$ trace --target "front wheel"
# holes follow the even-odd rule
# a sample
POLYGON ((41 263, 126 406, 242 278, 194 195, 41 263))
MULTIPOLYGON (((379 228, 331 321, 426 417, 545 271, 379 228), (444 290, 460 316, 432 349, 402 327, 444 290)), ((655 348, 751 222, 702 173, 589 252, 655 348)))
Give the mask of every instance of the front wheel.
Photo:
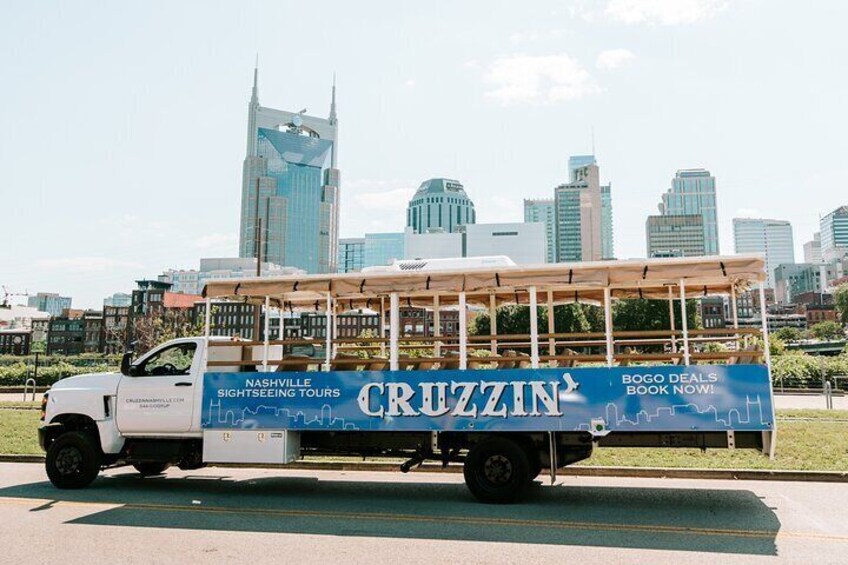
POLYGON ((90 435, 80 432, 68 432, 61 435, 52 442, 48 448, 45 462, 47 475, 53 485, 61 489, 78 489, 89 485, 99 474, 102 458, 99 447, 90 435))
POLYGON ((525 449, 517 443, 504 437, 490 437, 474 445, 470 450, 464 464, 464 474, 466 485, 474 496, 479 500, 486 503, 511 503, 517 501, 526 491, 530 482, 530 463, 525 449))

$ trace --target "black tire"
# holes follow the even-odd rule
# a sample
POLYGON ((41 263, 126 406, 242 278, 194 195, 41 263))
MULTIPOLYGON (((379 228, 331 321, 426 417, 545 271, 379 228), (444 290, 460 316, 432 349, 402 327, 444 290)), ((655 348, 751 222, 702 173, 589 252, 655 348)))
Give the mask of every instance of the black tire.
POLYGON ((47 475, 54 486, 61 489, 78 489, 88 486, 98 476, 103 458, 95 439, 88 434, 81 432, 66 432, 54 440, 47 449, 45 463, 47 475))
POLYGON ((527 447, 527 453, 529 466, 528 483, 533 484, 540 474, 542 470, 542 464, 539 450, 532 446, 527 447))
POLYGON ((530 483, 530 466, 526 450, 519 444, 509 439, 501 437, 490 437, 474 445, 470 450, 464 464, 464 474, 466 485, 474 496, 482 502, 502 504, 515 502, 523 496, 530 483))
POLYGON ((136 463, 132 465, 142 477, 154 476, 163 474, 171 465, 167 463, 155 462, 143 462, 141 463, 136 463))

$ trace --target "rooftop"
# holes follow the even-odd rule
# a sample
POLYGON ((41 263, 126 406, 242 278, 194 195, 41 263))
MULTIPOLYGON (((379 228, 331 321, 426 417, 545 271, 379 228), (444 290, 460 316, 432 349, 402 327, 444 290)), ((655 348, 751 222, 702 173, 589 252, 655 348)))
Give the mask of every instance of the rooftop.
POLYGON ((462 184, 457 180, 442 178, 433 178, 425 181, 421 184, 416 192, 416 196, 426 194, 444 193, 449 192, 459 194, 467 197, 467 195, 462 184))

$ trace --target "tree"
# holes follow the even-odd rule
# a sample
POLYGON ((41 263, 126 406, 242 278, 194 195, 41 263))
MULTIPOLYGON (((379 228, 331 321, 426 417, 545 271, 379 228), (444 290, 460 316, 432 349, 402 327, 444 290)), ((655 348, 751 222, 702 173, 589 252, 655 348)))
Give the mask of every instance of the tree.
POLYGON ((843 283, 837 287, 833 294, 835 305, 840 317, 842 324, 848 323, 848 283, 843 283))
MULTIPOLYGON (((670 329, 668 301, 639 299, 617 301, 613 306, 613 325, 615 330, 628 331, 670 329)), ((604 331, 604 315, 601 307, 579 303, 554 306, 554 332, 559 333, 584 333, 604 331)), ((497 309, 497 326, 498 334, 529 334, 529 307, 524 305, 505 305, 497 309)), ((490 321, 488 313, 482 313, 477 315, 469 327, 469 334, 474 335, 490 335, 490 321)), ((694 300, 687 300, 687 315, 688 327, 692 329, 700 327, 700 317, 694 300)), ((539 306, 538 321, 540 333, 547 333, 547 308, 539 306)), ((681 325, 679 308, 675 309, 676 328, 680 329, 681 325)))
MULTIPOLYGON (((618 331, 661 330, 670 330, 669 302, 664 300, 632 299, 615 302, 613 308, 613 326, 618 331)), ((697 305, 695 300, 687 300, 686 305, 688 329, 694 329, 699 328, 701 324, 697 305)), ((674 310, 675 326, 678 330, 682 328, 679 303, 675 302, 676 306, 674 310)))
POLYGON ((841 324, 833 321, 823 321, 814 325, 810 330, 815 337, 821 340, 841 339, 844 338, 844 332, 841 324))
POLYGON ((162 314, 149 314, 136 318, 133 323, 133 343, 130 347, 137 352, 146 352, 160 344, 173 339, 202 335, 203 329, 200 323, 192 323, 190 310, 167 309, 162 314))
POLYGON ((791 327, 783 327, 776 331, 773 335, 773 337, 779 339, 784 342, 796 342, 800 340, 802 336, 801 330, 791 327))

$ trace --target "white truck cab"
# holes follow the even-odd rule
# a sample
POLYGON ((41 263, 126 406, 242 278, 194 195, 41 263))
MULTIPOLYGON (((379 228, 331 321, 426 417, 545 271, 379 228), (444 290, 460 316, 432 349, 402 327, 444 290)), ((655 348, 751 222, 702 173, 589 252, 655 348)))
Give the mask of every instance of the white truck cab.
POLYGON ((186 452, 185 440, 201 437, 199 408, 206 360, 206 338, 197 337, 172 340, 157 347, 132 362, 129 355, 125 355, 121 372, 79 375, 59 381, 45 394, 43 404, 43 424, 39 431, 40 443, 47 453, 47 471, 52 481, 59 487, 83 487, 94 478, 101 465, 114 463, 122 459, 134 465, 143 474, 157 474, 173 463, 189 467, 200 464, 199 453, 186 452), (172 453, 155 453, 156 449, 144 449, 146 443, 152 446, 170 445, 172 453), (138 440, 135 445, 127 446, 132 439, 138 440), (169 438, 181 441, 168 443, 169 438))

